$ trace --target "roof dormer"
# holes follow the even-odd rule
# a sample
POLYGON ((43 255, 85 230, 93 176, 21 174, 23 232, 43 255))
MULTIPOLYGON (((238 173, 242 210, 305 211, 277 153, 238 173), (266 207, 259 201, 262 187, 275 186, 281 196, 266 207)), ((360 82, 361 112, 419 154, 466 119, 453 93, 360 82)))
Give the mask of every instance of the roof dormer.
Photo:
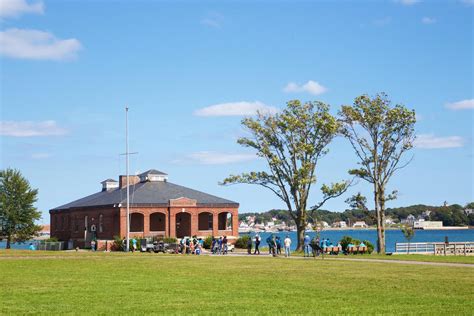
POLYGON ((119 183, 116 180, 112 179, 108 179, 101 182, 102 186, 102 191, 107 191, 115 189, 119 187, 119 183))
POLYGON ((165 173, 154 169, 151 169, 139 175, 140 179, 140 182, 148 182, 146 181, 153 182, 166 182, 168 179, 168 174, 165 173))

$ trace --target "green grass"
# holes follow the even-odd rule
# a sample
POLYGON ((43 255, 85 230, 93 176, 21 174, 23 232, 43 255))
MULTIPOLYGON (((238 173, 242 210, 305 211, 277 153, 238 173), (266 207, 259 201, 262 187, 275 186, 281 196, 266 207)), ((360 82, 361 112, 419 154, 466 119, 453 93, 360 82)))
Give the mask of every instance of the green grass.
MULTIPOLYGON (((409 261, 428 262, 453 263, 457 263, 474 264, 474 256, 465 256, 461 255, 453 256, 437 256, 431 255, 411 254, 381 255, 374 253, 370 254, 366 254, 346 255, 341 254, 337 255, 329 255, 325 254, 325 258, 338 259, 372 259, 395 260, 409 261)), ((304 256, 304 254, 301 250, 300 252, 293 252, 292 256, 304 256)), ((316 258, 321 260, 321 256, 316 258)))
MULTIPOLYGON (((390 255, 392 256, 373 254, 368 255, 359 255, 343 256, 347 258, 364 259, 374 259, 397 260, 411 261, 428 262, 434 262, 457 263, 461 263, 474 264, 474 256, 441 256, 427 255, 413 254, 405 255, 407 254, 401 255, 390 255)), ((337 257, 342 257, 341 255, 337 257)))
POLYGON ((430 314, 471 315, 474 308, 474 267, 452 267, 329 260, 309 260, 262 257, 224 257, 167 255, 157 254, 33 252, 19 251, 0 251, 1 284, 0 289, 0 314, 67 314, 230 314, 238 315, 261 314, 273 315, 278 314, 430 314))

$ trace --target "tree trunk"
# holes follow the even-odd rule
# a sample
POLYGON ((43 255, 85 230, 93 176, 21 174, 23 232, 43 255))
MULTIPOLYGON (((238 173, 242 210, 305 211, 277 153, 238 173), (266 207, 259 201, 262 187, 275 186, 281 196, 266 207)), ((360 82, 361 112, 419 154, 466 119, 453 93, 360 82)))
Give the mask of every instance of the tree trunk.
POLYGON ((384 226, 383 219, 384 221, 383 211, 381 205, 381 199, 380 192, 379 188, 377 184, 374 184, 374 198, 376 214, 377 226, 377 252, 380 254, 385 254, 385 235, 384 226))
POLYGON ((300 251, 303 250, 304 240, 305 226, 304 224, 302 225, 298 224, 296 225, 297 227, 297 246, 296 251, 300 251))
POLYGON ((10 249, 11 247, 11 237, 9 236, 8 235, 6 245, 6 249, 10 249))

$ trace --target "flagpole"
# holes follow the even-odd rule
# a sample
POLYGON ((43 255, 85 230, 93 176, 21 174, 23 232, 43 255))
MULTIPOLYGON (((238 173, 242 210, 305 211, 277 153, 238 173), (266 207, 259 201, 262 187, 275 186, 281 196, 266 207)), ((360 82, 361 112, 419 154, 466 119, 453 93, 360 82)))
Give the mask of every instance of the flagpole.
POLYGON ((129 109, 126 105, 125 109, 126 113, 126 154, 125 152, 126 160, 126 194, 127 192, 126 201, 126 251, 129 252, 129 244, 130 222, 130 218, 129 197, 130 191, 129 184, 129 158, 128 137, 128 111, 129 109))

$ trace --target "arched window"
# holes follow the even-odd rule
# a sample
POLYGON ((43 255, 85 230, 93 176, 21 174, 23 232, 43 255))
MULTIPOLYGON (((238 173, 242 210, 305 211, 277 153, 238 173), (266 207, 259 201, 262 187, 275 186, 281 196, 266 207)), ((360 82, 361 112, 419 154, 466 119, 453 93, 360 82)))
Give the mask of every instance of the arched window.
POLYGON ((223 212, 218 214, 218 230, 231 230, 232 228, 232 214, 229 212, 223 212))
POLYGON ((155 212, 150 215, 150 231, 165 231, 166 225, 166 219, 165 214, 159 212, 155 212))
POLYGON ((208 230, 212 230, 213 228, 213 214, 209 212, 203 212, 198 214, 198 230, 203 231, 208 230))
POLYGON ((103 231, 103 214, 99 214, 99 232, 102 233, 103 231))
POLYGON ((132 213, 130 217, 130 232, 143 232, 144 224, 144 215, 140 213, 132 213))

